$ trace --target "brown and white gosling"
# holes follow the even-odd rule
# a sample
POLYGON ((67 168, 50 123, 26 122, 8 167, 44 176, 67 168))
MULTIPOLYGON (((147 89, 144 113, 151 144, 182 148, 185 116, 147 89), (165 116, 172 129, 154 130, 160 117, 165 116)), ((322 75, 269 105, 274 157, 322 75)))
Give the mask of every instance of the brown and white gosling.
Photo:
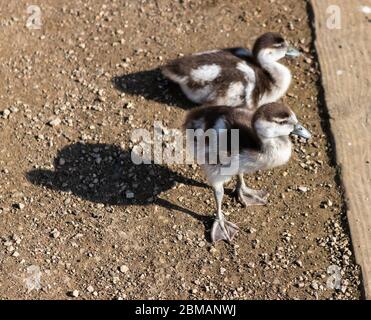
POLYGON ((243 48, 236 48, 198 53, 171 61, 161 69, 164 76, 178 84, 185 95, 193 102, 208 105, 243 106, 254 109, 271 102, 275 102, 285 94, 291 82, 291 73, 289 69, 278 61, 287 56, 296 56, 300 53, 296 49, 290 48, 284 38, 278 33, 269 32, 262 35, 256 40, 251 52, 243 48))
POLYGON ((267 203, 267 192, 248 188, 243 179, 243 174, 276 167, 286 164, 290 159, 292 146, 289 135, 297 135, 309 140, 311 134, 298 121, 296 116, 290 108, 280 103, 270 103, 262 106, 254 113, 245 108, 232 108, 225 106, 209 106, 193 109, 188 113, 183 128, 195 130, 193 135, 189 135, 190 131, 187 132, 188 146, 193 144, 194 148, 189 149, 198 160, 204 157, 205 161, 201 166, 206 176, 208 182, 213 188, 217 209, 217 217, 212 226, 211 235, 212 241, 224 240, 231 241, 239 229, 236 225, 226 220, 222 212, 222 201, 224 193, 224 183, 236 175, 240 178, 236 190, 240 201, 246 205, 263 205, 267 203), (233 140, 233 129, 238 129, 237 134, 233 140), (209 133, 215 133, 214 139, 209 133), (222 141, 229 141, 222 145, 222 141))

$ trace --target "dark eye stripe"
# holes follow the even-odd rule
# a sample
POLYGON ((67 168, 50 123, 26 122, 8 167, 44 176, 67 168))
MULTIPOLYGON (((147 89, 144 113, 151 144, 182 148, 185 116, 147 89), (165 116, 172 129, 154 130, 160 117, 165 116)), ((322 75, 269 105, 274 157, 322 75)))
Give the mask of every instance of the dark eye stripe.
POLYGON ((288 124, 288 120, 279 121, 273 120, 273 122, 274 122, 281 125, 284 124, 288 124))
POLYGON ((282 48, 286 45, 283 43, 277 43, 279 44, 274 44, 273 47, 276 48, 282 48))

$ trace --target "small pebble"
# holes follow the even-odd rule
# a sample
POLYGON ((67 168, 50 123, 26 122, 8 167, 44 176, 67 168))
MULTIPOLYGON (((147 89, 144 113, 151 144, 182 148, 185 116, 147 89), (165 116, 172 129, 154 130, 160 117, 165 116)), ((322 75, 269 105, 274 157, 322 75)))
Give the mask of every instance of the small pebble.
POLYGON ((53 127, 57 126, 61 124, 61 120, 60 118, 56 118, 48 122, 49 125, 53 127))
POLYGON ((76 299, 79 295, 79 291, 77 290, 73 290, 71 294, 73 298, 74 296, 76 299))
POLYGON ((298 190, 304 193, 308 191, 308 188, 304 186, 300 186, 299 185, 298 190))
POLYGON ((319 286, 317 281, 312 281, 311 286, 312 289, 317 290, 319 289, 319 286))
POLYGON ((52 234, 50 235, 54 238, 58 238, 60 236, 60 232, 56 229, 53 229, 50 234, 52 234))
POLYGON ((126 273, 130 270, 129 269, 126 265, 121 265, 123 266, 120 266, 119 270, 121 271, 119 272, 126 273))
POLYGON ((14 206, 17 208, 21 210, 25 208, 25 205, 22 203, 18 203, 14 206))

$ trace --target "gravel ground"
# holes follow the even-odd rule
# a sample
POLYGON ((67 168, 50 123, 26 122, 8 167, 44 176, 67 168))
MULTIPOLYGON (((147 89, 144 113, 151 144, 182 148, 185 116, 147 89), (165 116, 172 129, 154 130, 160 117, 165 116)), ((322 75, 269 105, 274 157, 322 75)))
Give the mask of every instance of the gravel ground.
POLYGON ((360 299, 359 267, 354 263, 344 207, 327 126, 326 112, 318 91, 319 70, 313 48, 306 1, 282 0, 220 1, 216 0, 142 1, 101 0, 73 1, 44 0, 40 2, 42 27, 36 30, 26 28, 28 2, 20 0, 1 3, 0 37, 0 299, 352 299, 360 299), (132 165, 130 158, 132 129, 139 128, 153 129, 153 120, 161 121, 167 128, 179 128, 187 108, 192 107, 175 87, 162 78, 156 68, 167 60, 183 54, 223 47, 250 46, 257 35, 267 31, 280 31, 304 53, 299 59, 285 62, 293 71, 293 84, 284 100, 312 132, 314 137, 308 142, 295 141, 295 151, 289 164, 284 167, 250 176, 245 179, 252 187, 267 189, 271 194, 268 206, 242 208, 231 195, 235 181, 228 185, 224 205, 230 219, 243 229, 232 244, 220 242, 212 246, 208 237, 214 206, 212 191, 206 185, 198 167, 189 165, 132 165), (336 290, 327 286, 331 271, 341 267, 341 284, 336 290))

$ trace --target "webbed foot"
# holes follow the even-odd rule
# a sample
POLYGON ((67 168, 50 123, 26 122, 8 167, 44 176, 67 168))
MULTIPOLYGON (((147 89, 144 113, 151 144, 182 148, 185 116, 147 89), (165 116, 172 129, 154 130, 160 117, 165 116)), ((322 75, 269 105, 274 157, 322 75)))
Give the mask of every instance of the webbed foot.
POLYGON ((239 202, 246 207, 248 206, 255 205, 266 205, 269 194, 267 191, 261 190, 255 190, 247 188, 240 187, 236 189, 236 196, 239 202))
POLYGON ((217 219, 213 223, 211 231, 211 238, 212 242, 215 242, 221 240, 225 240, 229 242, 231 242, 237 233, 239 229, 238 226, 224 219, 221 220, 217 219))

